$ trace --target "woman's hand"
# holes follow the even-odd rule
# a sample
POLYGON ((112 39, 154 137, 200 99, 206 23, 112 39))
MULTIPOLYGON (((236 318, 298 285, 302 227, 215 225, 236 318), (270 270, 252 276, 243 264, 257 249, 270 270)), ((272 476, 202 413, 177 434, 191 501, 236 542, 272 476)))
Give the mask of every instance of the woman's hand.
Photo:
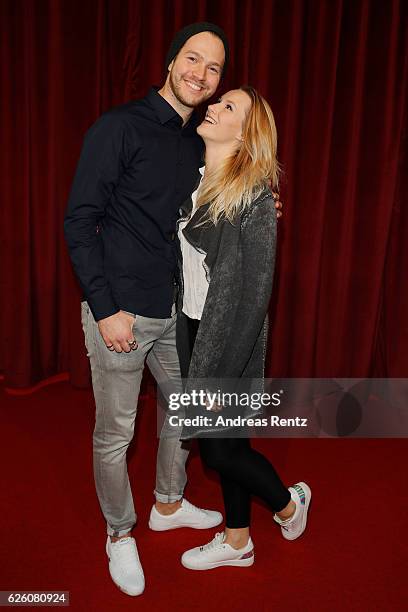
POLYGON ((215 402, 210 402, 208 398, 206 398, 205 405, 207 410, 215 412, 219 412, 223 410, 223 407, 218 404, 215 402))

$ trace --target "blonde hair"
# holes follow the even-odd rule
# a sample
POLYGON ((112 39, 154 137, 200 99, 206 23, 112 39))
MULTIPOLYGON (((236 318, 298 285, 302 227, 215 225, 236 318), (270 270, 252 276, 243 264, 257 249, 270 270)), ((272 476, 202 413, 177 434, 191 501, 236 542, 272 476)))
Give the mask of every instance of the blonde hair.
POLYGON ((248 94, 251 100, 251 106, 245 118, 242 133, 243 141, 240 147, 214 171, 210 173, 206 172, 197 195, 197 207, 210 203, 207 218, 215 224, 224 218, 231 222, 248 207, 251 203, 266 187, 277 189, 280 169, 277 157, 277 133, 274 117, 271 109, 267 102, 253 87, 243 86, 238 88, 248 94))

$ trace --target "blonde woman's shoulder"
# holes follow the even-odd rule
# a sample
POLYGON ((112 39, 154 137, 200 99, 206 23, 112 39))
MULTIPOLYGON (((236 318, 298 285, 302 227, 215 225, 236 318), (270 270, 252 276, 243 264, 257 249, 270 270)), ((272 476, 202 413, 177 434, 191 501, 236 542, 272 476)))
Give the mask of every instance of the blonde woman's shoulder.
POLYGON ((265 187, 254 199, 248 207, 245 212, 242 218, 242 227, 255 215, 257 217, 262 216, 271 215, 275 220, 276 216, 275 199, 269 187, 265 187))

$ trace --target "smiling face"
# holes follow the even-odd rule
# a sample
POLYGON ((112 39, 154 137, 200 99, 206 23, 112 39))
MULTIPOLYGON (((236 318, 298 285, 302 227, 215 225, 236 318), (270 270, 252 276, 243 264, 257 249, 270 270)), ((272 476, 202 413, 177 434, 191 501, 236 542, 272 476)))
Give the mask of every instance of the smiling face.
POLYGON ((190 108, 194 108, 212 96, 215 92, 219 83, 225 58, 224 46, 221 40, 215 35, 209 32, 202 32, 189 38, 185 44, 180 50, 175 59, 170 63, 168 81, 173 94, 181 104, 190 108))
POLYGON ((209 105, 204 121, 197 128, 198 133, 207 144, 212 142, 231 146, 232 150, 236 149, 242 139, 242 131, 245 119, 251 106, 251 100, 248 94, 241 90, 232 90, 223 95, 216 104, 209 105))

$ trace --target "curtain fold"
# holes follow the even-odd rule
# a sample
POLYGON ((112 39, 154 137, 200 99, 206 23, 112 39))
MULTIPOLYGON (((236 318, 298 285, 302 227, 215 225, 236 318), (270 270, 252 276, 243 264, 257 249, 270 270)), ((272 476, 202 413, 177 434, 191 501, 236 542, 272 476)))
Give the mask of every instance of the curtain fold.
POLYGON ((0 44, 1 105, 0 124, 1 217, 0 310, 0 368, 8 387, 23 388, 66 371, 74 385, 89 385, 88 366, 80 324, 79 291, 65 247, 61 224, 84 133, 100 114, 115 105, 144 95, 150 86, 164 81, 164 56, 174 32, 187 23, 200 20, 214 21, 224 28, 230 41, 232 62, 222 90, 250 82, 270 101, 277 122, 280 160, 282 164, 281 195, 285 205, 283 218, 279 223, 279 246, 271 318, 267 373, 271 376, 406 376, 408 368, 408 285, 406 281, 408 260, 407 153, 408 8, 405 0, 334 0, 330 2, 314 0, 203 1, 130 0, 0 0, 0 44))

